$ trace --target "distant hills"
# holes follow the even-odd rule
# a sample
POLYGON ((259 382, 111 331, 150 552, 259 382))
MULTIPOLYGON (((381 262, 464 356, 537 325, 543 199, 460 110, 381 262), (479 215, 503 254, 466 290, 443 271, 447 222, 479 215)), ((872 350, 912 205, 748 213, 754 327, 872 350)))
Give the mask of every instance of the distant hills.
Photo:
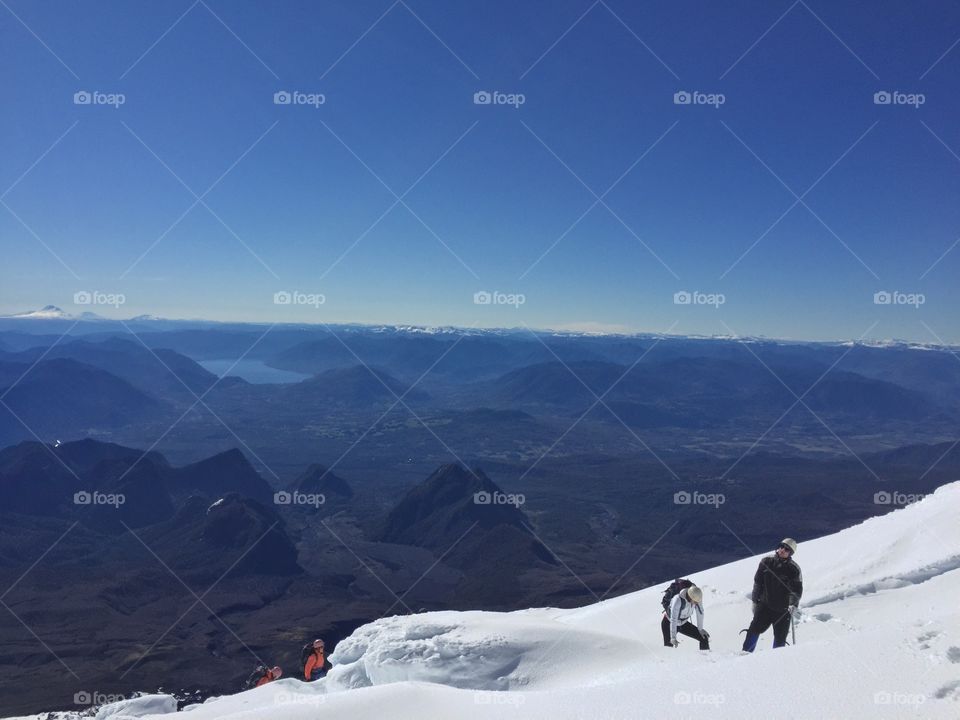
MULTIPOLYGON (((917 421, 943 414, 956 416, 954 412, 926 393, 847 371, 834 371, 821 378, 817 370, 801 370, 791 367, 768 368, 756 362, 708 358, 679 358, 670 360, 643 362, 634 366, 592 361, 544 363, 520 368, 482 386, 478 398, 494 398, 512 407, 549 407, 581 410, 602 401, 625 422, 641 427, 673 426, 696 427, 763 418, 786 411, 800 397, 814 411, 832 415, 847 415, 862 419, 904 419, 917 421)), ((602 406, 596 416, 604 417, 602 406)))
POLYGON ((304 572, 297 562, 297 550, 284 522, 272 507, 231 491, 210 503, 209 497, 193 496, 186 500, 172 518, 145 531, 143 539, 175 569, 212 581, 228 570, 235 575, 291 576, 304 572))
POLYGON ((5 442, 37 433, 46 437, 57 437, 62 430, 71 428, 80 436, 98 428, 111 429, 145 420, 159 409, 160 402, 121 378, 97 367, 68 358, 55 358, 34 363, 0 361, 0 394, 6 407, 0 414, 0 441, 5 442))
POLYGON ((105 320, 62 326, 73 333, 65 337, 40 330, 58 328, 59 311, 47 308, 40 317, 0 320, 0 445, 30 439, 48 441, 91 437, 133 445, 148 445, 161 438, 167 452, 180 452, 185 461, 241 443, 268 462, 304 466, 315 460, 314 444, 319 442, 322 455, 340 455, 362 441, 374 464, 413 461, 424 475, 450 458, 450 450, 475 458, 531 463, 562 435, 564 452, 586 457, 599 445, 616 454, 634 452, 645 445, 659 453, 749 450, 759 436, 789 452, 832 453, 869 452, 917 442, 937 443, 960 435, 960 365, 949 351, 896 344, 885 346, 652 336, 601 336, 520 331, 467 331, 351 326, 260 326, 149 320, 140 325, 105 320), (235 375, 219 378, 200 362, 227 358, 308 375, 301 382, 251 383, 235 375))
MULTIPOLYGON (((136 341, 113 336, 97 342, 82 340, 64 340, 48 347, 36 347, 15 352, 0 351, 0 397, 8 408, 0 408, 0 442, 7 443, 26 438, 73 438, 112 431, 125 427, 152 424, 172 415, 177 408, 191 405, 217 382, 217 377, 189 358, 172 350, 148 348, 136 341)), ((219 381, 226 387, 244 382, 237 377, 219 381)))
MULTIPOLYGON (((476 528, 479 536, 493 530, 518 529, 525 532, 528 521, 517 502, 510 502, 511 498, 479 469, 469 470, 456 463, 443 465, 408 493, 389 514, 377 539, 381 541, 420 546, 442 551, 450 548, 469 530, 476 528)), ((550 555, 544 550, 544 559, 550 555)))
POLYGON ((123 524, 139 527, 166 520, 174 515, 175 505, 192 496, 213 498, 232 493, 263 503, 272 502, 272 490, 240 452, 234 449, 196 463, 174 468, 161 455, 92 440, 83 440, 52 446, 30 441, 0 450, 0 499, 5 509, 18 513, 76 519, 107 532, 124 532, 123 524), (97 493, 103 496, 124 495, 119 504, 89 497, 97 493), (77 499, 78 495, 87 496, 86 502, 77 499))
POLYGON ((133 338, 110 337, 97 342, 82 340, 70 340, 49 348, 38 347, 16 353, 5 353, 0 356, 0 361, 26 364, 60 358, 67 358, 105 370, 146 392, 178 395, 205 392, 218 378, 186 356, 171 350, 161 348, 155 349, 148 348, 133 338))
POLYGON ((535 535, 523 510, 524 495, 506 493, 479 469, 469 470, 458 464, 445 464, 408 493, 387 516, 377 539, 381 541, 424 547, 441 554, 447 563, 466 571, 456 595, 461 601, 487 603, 506 598, 521 598, 546 577, 552 577, 551 585, 557 589, 558 571, 562 572, 559 561, 535 535))

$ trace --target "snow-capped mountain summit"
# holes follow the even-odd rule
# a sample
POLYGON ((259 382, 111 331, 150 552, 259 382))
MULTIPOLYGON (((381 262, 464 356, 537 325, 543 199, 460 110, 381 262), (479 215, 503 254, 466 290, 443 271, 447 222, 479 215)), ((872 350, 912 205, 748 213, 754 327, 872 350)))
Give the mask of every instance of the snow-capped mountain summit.
MULTIPOLYGON (((955 482, 904 508, 826 537, 800 543, 796 558, 804 574, 804 590, 794 646, 773 651, 768 631, 753 655, 740 654, 741 629, 749 623, 752 578, 762 554, 689 576, 704 590, 705 628, 711 633, 712 652, 700 652, 694 640, 682 639, 679 648, 663 647, 659 629, 661 585, 574 610, 534 609, 509 613, 475 612, 436 612, 384 618, 364 626, 339 643, 331 659, 334 665, 326 679, 308 684, 290 677, 189 708, 191 720, 226 720, 255 717, 265 720, 305 720, 319 716, 423 720, 427 718, 489 719, 626 718, 956 718, 960 701, 960 645, 955 634, 960 618, 960 525, 956 521, 960 482, 955 482)), ((172 700, 151 696, 100 710, 103 717, 141 716, 172 709, 172 700)))
POLYGON ((54 305, 47 305, 38 310, 28 311, 5 316, 9 318, 28 319, 73 319, 73 316, 54 305))

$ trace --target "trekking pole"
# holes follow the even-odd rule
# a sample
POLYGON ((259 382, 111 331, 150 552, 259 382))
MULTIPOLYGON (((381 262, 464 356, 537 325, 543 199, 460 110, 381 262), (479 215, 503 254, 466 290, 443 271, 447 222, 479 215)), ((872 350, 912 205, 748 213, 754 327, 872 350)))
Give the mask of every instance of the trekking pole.
POLYGON ((791 639, 792 645, 796 646, 795 627, 794 611, 790 613, 791 621, 791 639))

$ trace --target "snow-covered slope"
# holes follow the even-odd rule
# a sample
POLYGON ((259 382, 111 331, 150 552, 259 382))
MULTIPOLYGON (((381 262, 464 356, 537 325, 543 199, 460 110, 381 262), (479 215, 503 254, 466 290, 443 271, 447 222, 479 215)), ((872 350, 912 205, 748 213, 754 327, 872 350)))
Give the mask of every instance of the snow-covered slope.
POLYGON ((682 639, 678 649, 663 647, 659 627, 661 586, 573 610, 535 609, 512 613, 444 612, 386 618, 363 627, 338 645, 328 679, 310 685, 288 678, 245 693, 213 700, 189 710, 191 720, 231 719, 294 720, 324 716, 361 719, 489 718, 761 718, 958 718, 960 707, 960 483, 952 483, 913 505, 829 536, 800 544, 796 559, 803 569, 805 588, 795 646, 772 651, 768 632, 753 655, 740 655, 741 631, 750 621, 749 591, 759 555, 693 575, 704 589, 706 621, 714 650, 702 654, 693 640, 682 639))

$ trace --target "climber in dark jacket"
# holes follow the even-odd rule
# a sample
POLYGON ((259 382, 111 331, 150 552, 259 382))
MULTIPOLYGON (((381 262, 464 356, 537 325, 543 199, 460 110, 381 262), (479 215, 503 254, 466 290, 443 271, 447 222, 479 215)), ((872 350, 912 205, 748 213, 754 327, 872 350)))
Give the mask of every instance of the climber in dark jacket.
POLYGON ((802 574, 799 565, 792 559, 797 549, 797 541, 786 537, 780 544, 774 554, 762 559, 755 574, 752 594, 753 608, 753 617, 743 645, 743 651, 753 652, 760 635, 773 625, 774 634, 773 648, 779 648, 785 645, 791 622, 791 618, 799 603, 802 593, 802 574))

